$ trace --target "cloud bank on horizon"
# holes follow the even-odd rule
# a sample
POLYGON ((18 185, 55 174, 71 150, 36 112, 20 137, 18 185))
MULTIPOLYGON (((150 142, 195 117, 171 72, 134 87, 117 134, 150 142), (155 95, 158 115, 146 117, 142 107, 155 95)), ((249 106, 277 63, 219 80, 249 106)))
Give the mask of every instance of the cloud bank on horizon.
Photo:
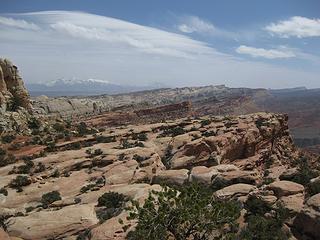
MULTIPOLYGON (((320 87, 319 76, 319 57, 287 46, 271 46, 267 48, 241 42, 241 33, 233 32, 216 27, 213 23, 196 16, 182 16, 177 23, 172 24, 172 29, 163 29, 141 25, 109 17, 82 12, 66 11, 44 11, 15 14, 0 14, 0 51, 3 56, 11 59, 19 66, 26 81, 31 82, 45 82, 59 78, 98 79, 103 79, 107 82, 135 85, 149 85, 156 81, 171 86, 190 86, 214 84, 224 84, 231 86, 278 88, 295 86, 320 87), (297 61, 298 58, 315 66, 311 71, 289 66, 280 61, 297 61), (224 41, 232 41, 232 50, 228 52, 220 50, 209 40, 213 38, 220 38, 224 41)), ((293 17, 289 19, 269 24, 263 28, 267 38, 315 38, 320 37, 320 19, 310 19, 303 17, 293 17)))

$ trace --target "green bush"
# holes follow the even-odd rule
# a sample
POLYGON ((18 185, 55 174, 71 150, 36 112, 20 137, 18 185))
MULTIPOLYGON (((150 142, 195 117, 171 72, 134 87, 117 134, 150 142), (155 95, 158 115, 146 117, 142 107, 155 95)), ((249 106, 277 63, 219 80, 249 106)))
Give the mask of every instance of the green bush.
POLYGON ((108 193, 104 193, 98 200, 98 207, 114 208, 118 208, 122 207, 127 200, 127 198, 125 195, 117 193, 118 192, 106 192, 108 193))
POLYGON ((1 155, 0 153, 0 167, 6 166, 8 165, 16 162, 16 157, 12 154, 11 153, 7 155, 1 155))
POLYGON ((95 135, 95 140, 99 143, 107 143, 116 142, 115 136, 109 136, 97 135, 96 137, 95 135))
POLYGON ((276 209, 275 208, 272 214, 271 213, 272 207, 258 198, 250 195, 245 205, 247 212, 245 218, 248 225, 240 232, 240 239, 247 240, 287 240, 289 236, 283 231, 282 227, 285 221, 288 217, 288 211, 279 204, 276 209), (266 213, 270 213, 268 217, 266 217, 266 213))
POLYGON ((36 130, 40 128, 41 124, 39 120, 34 117, 32 118, 28 121, 28 126, 30 129, 34 129, 36 130))
POLYGON ((89 229, 85 229, 85 230, 78 234, 77 238, 75 239, 78 240, 87 240, 91 239, 92 233, 91 235, 91 230, 89 229))
POLYGON ((82 147, 80 142, 74 142, 72 143, 71 143, 67 149, 70 150, 78 150, 82 148, 80 147, 82 147))
POLYGON ((118 192, 107 192, 102 195, 98 200, 98 205, 96 206, 100 207, 96 210, 96 214, 101 223, 102 222, 106 220, 115 216, 119 215, 123 209, 124 206, 128 199, 125 195, 117 193, 118 192))
POLYGON ((133 134, 132 137, 133 140, 145 141, 148 140, 148 137, 146 133, 140 133, 136 134, 133 134))
POLYGON ((51 191, 53 192, 49 192, 42 195, 41 201, 44 207, 45 205, 45 207, 56 201, 61 200, 61 197, 59 192, 57 191, 51 191))
POLYGON ((201 123, 200 121, 201 127, 203 127, 210 124, 212 122, 208 119, 204 119, 206 120, 202 120, 201 123))
POLYGON ((165 151, 165 153, 163 157, 161 159, 162 162, 167 169, 171 168, 170 167, 170 163, 172 156, 173 158, 173 152, 172 154, 173 147, 172 145, 168 145, 165 151))
POLYGON ((11 181, 9 185, 11 188, 15 188, 19 190, 22 188, 20 187, 26 186, 31 184, 31 180, 26 176, 20 175, 19 174, 16 178, 11 181))
POLYGON ((312 196, 316 194, 320 193, 320 182, 318 181, 313 183, 308 184, 307 189, 306 189, 309 195, 312 196))
POLYGON ((8 195, 8 191, 4 188, 0 188, 0 194, 4 194, 2 195, 7 196, 8 195))
POLYGON ((63 124, 59 123, 54 123, 52 126, 54 130, 56 130, 58 132, 64 132, 65 128, 63 124))
POLYGON ((292 181, 296 182, 305 186, 307 186, 312 178, 318 177, 317 176, 317 175, 309 165, 308 163, 308 159, 307 158, 302 156, 302 157, 299 158, 296 163, 298 165, 299 173, 293 177, 292 181))
POLYGON ((173 137, 183 134, 186 132, 183 127, 179 126, 173 127, 164 126, 159 129, 163 130, 163 132, 157 136, 157 138, 170 136, 173 137))
MULTIPOLYGON (((147 239, 157 240, 168 239, 170 235, 175 240, 196 239, 232 239, 235 235, 237 231, 237 225, 236 220, 240 214, 240 209, 237 203, 231 201, 227 202, 214 201, 210 190, 199 185, 192 184, 179 189, 179 191, 172 188, 166 187, 160 192, 153 191, 146 200, 143 206, 140 206, 138 202, 132 200, 132 207, 128 207, 129 213, 128 219, 137 221, 136 229, 128 233, 127 239, 134 240, 147 239), (215 238, 211 238, 213 233, 221 233, 215 238)), ((124 225, 123 229, 126 230, 128 226, 124 225)), ((121 219, 119 223, 124 223, 121 219)))
POLYGON ((17 137, 13 135, 5 135, 1 137, 1 139, 3 143, 10 143, 17 137))
POLYGON ((133 143, 129 142, 128 139, 123 139, 122 141, 121 139, 120 146, 117 148, 121 149, 125 149, 137 147, 144 147, 144 144, 142 142, 136 141, 133 143))

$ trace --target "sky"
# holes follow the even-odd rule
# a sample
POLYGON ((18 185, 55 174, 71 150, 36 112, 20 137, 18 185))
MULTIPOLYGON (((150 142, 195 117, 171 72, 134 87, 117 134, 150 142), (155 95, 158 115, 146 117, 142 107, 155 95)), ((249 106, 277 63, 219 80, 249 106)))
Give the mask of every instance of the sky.
POLYGON ((17 65, 24 80, 28 83, 49 83, 58 79, 94 79, 117 84, 143 86, 154 85, 174 87, 224 84, 230 87, 275 88, 285 88, 303 86, 310 88, 320 88, 320 0, 270 0, 266 1, 246 0, 239 1, 191 0, 180 1, 176 0, 137 0, 133 1, 121 0, 100 1, 96 0, 27 0, 1 0, 0 17, 0 57, 8 58, 17 65))

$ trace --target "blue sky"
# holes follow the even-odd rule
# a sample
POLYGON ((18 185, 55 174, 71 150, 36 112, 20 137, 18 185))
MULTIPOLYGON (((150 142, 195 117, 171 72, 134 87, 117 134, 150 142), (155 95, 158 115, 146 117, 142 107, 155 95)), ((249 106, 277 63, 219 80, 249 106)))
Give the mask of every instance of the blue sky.
POLYGON ((49 82, 60 78, 75 79, 97 79, 121 84, 144 85, 158 83, 168 86, 192 86, 214 84, 225 84, 232 87, 254 87, 277 88, 304 86, 312 88, 320 86, 320 1, 298 1, 294 0, 272 1, 256 1, 252 0, 234 1, 229 0, 219 1, 176 1, 172 0, 152 1, 143 0, 129 1, 119 0, 97 1, 85 1, 77 0, 60 1, 28 0, 30 1, 2 0, 0 12, 0 56, 10 58, 17 64, 26 82, 49 82))

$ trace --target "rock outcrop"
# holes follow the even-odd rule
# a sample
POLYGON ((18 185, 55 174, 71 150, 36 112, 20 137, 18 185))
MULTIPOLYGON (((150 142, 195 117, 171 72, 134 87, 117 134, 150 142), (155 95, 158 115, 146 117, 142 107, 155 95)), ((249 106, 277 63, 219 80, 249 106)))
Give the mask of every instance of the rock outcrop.
POLYGON ((22 79, 18 72, 18 68, 14 65, 7 59, 0 59, 0 110, 2 113, 6 111, 12 111, 16 110, 20 107, 27 109, 31 108, 28 92, 25 87, 22 79))
MULTIPOLYGON (((90 232, 91 240, 110 239, 125 239, 126 234, 118 220, 127 222, 125 206, 131 204, 127 201, 123 208, 110 215, 105 213, 108 219, 101 220, 101 208, 98 204, 99 198, 106 193, 115 192, 137 201, 142 204, 151 191, 161 191, 160 183, 179 187, 185 184, 199 182, 214 189, 213 198, 220 200, 235 200, 244 205, 251 194, 274 206, 281 204, 292 213, 299 216, 289 227, 300 229, 309 236, 319 237, 317 231, 302 225, 304 221, 309 221, 311 226, 318 226, 317 196, 309 199, 305 206, 306 196, 304 186, 282 178, 292 178, 292 163, 299 157, 289 134, 286 115, 260 112, 253 114, 223 117, 218 116, 197 118, 191 117, 152 123, 103 128, 100 132, 94 135, 90 133, 67 140, 59 139, 54 149, 42 147, 47 150, 46 154, 29 161, 19 161, 0 168, 0 215, 4 216, 9 236, 24 239, 74 239, 90 232), (12 185, 18 174, 27 178, 28 182, 17 191, 12 185), (43 194, 59 192, 60 197, 46 206, 43 202, 43 194)), ((133 221, 129 225, 134 227, 137 222, 133 221)), ((27 147, 40 148, 31 144, 27 147)))
POLYGON ((223 85, 218 86, 192 87, 159 89, 137 92, 113 95, 107 95, 80 97, 62 97, 50 98, 41 96, 33 99, 33 105, 36 111, 51 115, 60 116, 67 118, 74 116, 91 116, 105 112, 113 111, 122 112, 131 112, 138 116, 149 117, 152 119, 160 119, 164 117, 169 113, 176 118, 185 117, 185 112, 196 111, 197 115, 212 114, 218 115, 222 114, 243 113, 248 113, 257 111, 258 109, 254 107, 245 107, 243 111, 238 110, 248 104, 257 95, 262 95, 267 94, 266 90, 260 89, 230 88, 223 85), (190 103, 194 104, 194 109, 190 103))
POLYGON ((14 65, 7 59, 0 59, 0 133, 13 131, 14 132, 26 132, 28 129, 27 123, 31 116, 30 114, 31 110, 31 105, 28 92, 25 87, 22 79, 18 72, 18 68, 14 65))

